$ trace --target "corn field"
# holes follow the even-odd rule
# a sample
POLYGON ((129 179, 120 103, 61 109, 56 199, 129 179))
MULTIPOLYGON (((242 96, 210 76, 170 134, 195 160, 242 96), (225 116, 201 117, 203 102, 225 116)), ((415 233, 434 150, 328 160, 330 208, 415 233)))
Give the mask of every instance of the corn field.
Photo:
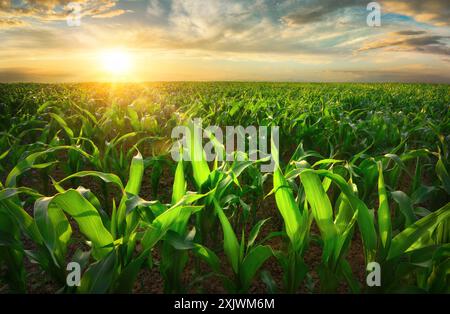
MULTIPOLYGON (((446 85, 407 84, 207 83, 179 83, 133 84, 0 84, 0 293, 415 293, 450 293, 450 170, 449 155, 450 133, 450 87, 446 85), (270 151, 276 165, 273 173, 260 172, 261 160, 205 161, 173 161, 170 155, 172 129, 196 117, 202 118, 204 125, 280 126, 280 149, 270 151), (381 285, 369 285, 367 278, 374 262, 379 265, 381 285), (80 279, 77 285, 68 285, 73 263, 80 266, 80 279)), ((190 142, 189 156, 202 154, 202 143, 190 142)))

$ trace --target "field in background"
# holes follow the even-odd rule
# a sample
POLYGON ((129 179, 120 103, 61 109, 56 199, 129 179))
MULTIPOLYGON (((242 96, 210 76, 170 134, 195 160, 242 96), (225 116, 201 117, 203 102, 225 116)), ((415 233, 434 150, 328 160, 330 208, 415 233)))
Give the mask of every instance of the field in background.
MULTIPOLYGON (((449 85, 403 84, 202 83, 181 83, 118 84, 0 84, 0 258, 1 272, 0 291, 37 292, 223 292, 449 292, 450 246, 450 178, 449 174, 450 90, 449 85), (280 126, 280 155, 274 174, 260 173, 258 162, 173 162, 168 152, 171 130, 195 117, 203 119, 203 126, 280 126), (366 265, 376 261, 381 267, 382 286, 368 287, 366 283, 366 265), (81 266, 81 286, 67 287, 68 264, 75 261, 81 266)), ((202 147, 199 143, 191 143, 190 154, 202 147)))

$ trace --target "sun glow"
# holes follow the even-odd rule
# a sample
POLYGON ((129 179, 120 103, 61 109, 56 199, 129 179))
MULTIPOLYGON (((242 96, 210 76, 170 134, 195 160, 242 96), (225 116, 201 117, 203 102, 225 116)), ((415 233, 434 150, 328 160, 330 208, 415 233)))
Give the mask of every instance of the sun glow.
POLYGON ((103 65, 104 70, 111 74, 116 75, 127 74, 131 69, 132 63, 131 65, 132 58, 130 54, 121 50, 111 50, 113 51, 108 51, 101 53, 100 58, 103 65))

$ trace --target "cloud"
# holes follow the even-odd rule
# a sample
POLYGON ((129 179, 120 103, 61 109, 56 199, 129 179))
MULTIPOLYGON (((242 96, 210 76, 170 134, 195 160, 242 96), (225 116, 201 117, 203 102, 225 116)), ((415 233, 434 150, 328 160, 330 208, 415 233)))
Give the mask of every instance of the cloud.
POLYGON ((28 25, 27 23, 21 20, 12 18, 0 18, 0 29, 5 28, 11 28, 28 25))
POLYGON ((226 1, 216 0, 201 1, 191 0, 151 0, 147 8, 147 19, 143 24, 135 25, 126 31, 127 35, 119 36, 125 32, 120 31, 115 33, 117 38, 124 38, 124 43, 134 47, 143 47, 148 48, 155 47, 171 49, 188 50, 264 54, 276 53, 284 55, 303 54, 329 54, 336 50, 321 45, 348 34, 348 30, 340 26, 336 29, 341 31, 330 35, 329 30, 333 22, 316 25, 308 25, 300 29, 289 27, 281 19, 294 8, 298 9, 302 5, 302 1, 292 0, 277 1, 273 0, 254 0, 244 1, 230 0, 226 1), (311 40, 311 33, 316 34, 315 40, 311 40))
POLYGON ((170 1, 150 0, 147 6, 147 14, 150 16, 155 17, 159 17, 163 15, 167 12, 169 8, 165 6, 165 4, 170 6, 170 1))
POLYGON ((421 31, 407 30, 403 30, 405 31, 401 31, 395 32, 395 34, 400 35, 410 36, 426 34, 426 31, 421 31))
POLYGON ((448 0, 429 0, 425 1, 421 0, 386 0, 381 2, 382 4, 383 11, 406 15, 412 17, 419 22, 429 23, 438 26, 446 26, 450 25, 450 6, 448 0))
POLYGON ((117 9, 115 10, 113 10, 106 12, 98 14, 91 16, 94 18, 110 18, 118 16, 124 14, 128 12, 133 12, 129 10, 117 9))
POLYGON ((361 1, 355 0, 344 0, 340 1, 330 0, 325 0, 323 1, 309 1, 303 5, 299 5, 295 8, 294 12, 290 13, 283 17, 283 19, 287 24, 292 25, 302 25, 312 23, 319 22, 331 15, 349 7, 354 7, 358 6, 362 9, 366 8, 365 4, 362 4, 361 1))
POLYGON ((63 51, 67 49, 72 50, 78 48, 83 50, 84 46, 77 36, 77 30, 75 29, 60 30, 48 27, 46 28, 37 28, 27 27, 25 28, 13 28, 4 30, 3 34, 4 38, 1 38, 3 50, 33 51, 40 52, 38 51, 58 50, 63 51))
MULTIPOLYGON (((22 21, 27 18, 40 22, 57 21, 64 20, 71 16, 87 17, 108 18, 114 17, 128 12, 127 10, 119 9, 114 9, 118 0, 28 0, 24 1, 6 0, 0 0, 0 18, 13 19, 22 21)), ((15 23, 13 27, 24 26, 24 23, 15 23)), ((4 28, 1 23, 0 28, 4 28)))
POLYGON ((433 35, 420 31, 401 31, 389 34, 387 38, 373 41, 373 40, 368 41, 357 51, 366 51, 370 50, 383 49, 391 51, 416 52, 441 55, 450 56, 450 48, 446 42, 450 38, 449 36, 433 35))
MULTIPOLYGON (((76 35, 74 42, 82 46, 81 37, 92 43, 91 48, 96 45, 107 46, 123 46, 135 49, 160 49, 197 52, 224 54, 247 55, 252 54, 257 57, 278 55, 295 59, 298 54, 303 58, 308 55, 313 59, 333 56, 350 56, 356 51, 374 50, 396 46, 394 51, 412 51, 411 45, 425 45, 426 49, 417 47, 417 51, 439 54, 446 54, 445 44, 439 41, 432 43, 421 42, 412 38, 428 36, 424 30, 402 30, 397 32, 395 37, 391 35, 385 36, 384 31, 396 28, 390 26, 377 30, 350 23, 339 24, 333 19, 326 19, 318 23, 287 25, 283 18, 291 14, 299 14, 301 5, 307 3, 306 7, 315 8, 318 1, 274 0, 249 0, 245 2, 234 0, 223 1, 217 0, 202 1, 190 0, 150 0, 144 14, 145 19, 139 19, 129 22, 129 27, 117 24, 92 25, 88 23, 83 24, 83 30, 77 30, 77 34, 60 33, 62 43, 66 42, 65 38, 76 35), (398 40, 404 36, 406 40, 398 40)), ((354 0, 347 0, 337 5, 334 0, 321 1, 322 13, 339 11, 343 7, 356 4, 354 0)), ((352 19, 347 11, 340 19, 352 19)), ((99 18, 103 15, 93 15, 99 18)), ((58 45, 57 41, 51 44, 58 45)))
MULTIPOLYGON (((437 26, 446 26, 450 25, 450 6, 448 0, 379 0, 383 14, 388 13, 393 13, 408 16, 419 22, 428 23, 437 26)), ((346 9, 351 8, 359 8, 365 10, 367 4, 371 1, 349 0, 336 1, 334 0, 313 0, 309 1, 285 1, 291 4, 291 12, 282 18, 288 25, 303 25, 322 21, 341 12, 346 9)))

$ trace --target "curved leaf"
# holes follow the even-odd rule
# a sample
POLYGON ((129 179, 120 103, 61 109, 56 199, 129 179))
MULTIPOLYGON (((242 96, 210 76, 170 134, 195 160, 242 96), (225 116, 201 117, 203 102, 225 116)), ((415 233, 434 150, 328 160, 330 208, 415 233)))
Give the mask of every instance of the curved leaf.
MULTIPOLYGON (((417 221, 413 224, 408 227, 392 239, 391 247, 389 251, 388 260, 395 258, 406 252, 422 237, 428 234, 434 230, 440 222, 450 218, 450 203, 448 203, 439 210, 417 221)), ((414 248, 419 249, 420 245, 414 248)))
POLYGON ((241 266, 240 271, 240 278, 243 290, 246 291, 250 287, 252 280, 259 269, 264 263, 267 259, 273 255, 272 250, 270 246, 265 246, 259 245, 254 248, 250 250, 250 251, 244 259, 241 266))

